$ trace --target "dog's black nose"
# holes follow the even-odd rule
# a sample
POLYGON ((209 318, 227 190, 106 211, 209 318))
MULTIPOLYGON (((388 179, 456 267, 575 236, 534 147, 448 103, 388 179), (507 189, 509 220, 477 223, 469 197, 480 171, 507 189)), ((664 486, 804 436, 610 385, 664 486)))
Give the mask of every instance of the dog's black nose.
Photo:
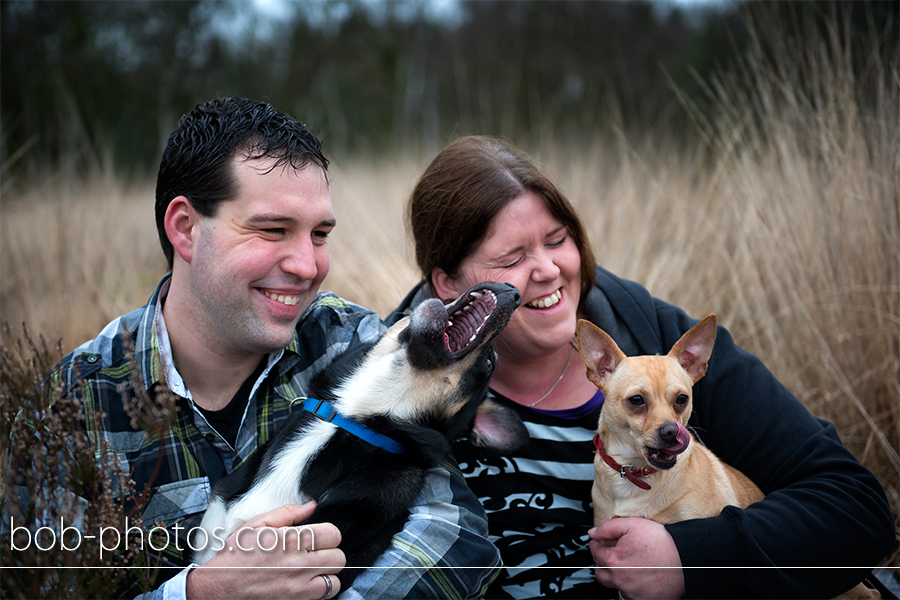
POLYGON ((660 426, 658 430, 658 435, 661 441, 664 445, 666 447, 676 444, 679 429, 677 424, 670 422, 671 423, 666 423, 660 426))
POLYGON ((515 293, 514 297, 515 299, 515 303, 518 305, 521 299, 521 296, 518 289, 513 285, 509 283, 503 282, 503 284, 509 291, 513 291, 515 293))

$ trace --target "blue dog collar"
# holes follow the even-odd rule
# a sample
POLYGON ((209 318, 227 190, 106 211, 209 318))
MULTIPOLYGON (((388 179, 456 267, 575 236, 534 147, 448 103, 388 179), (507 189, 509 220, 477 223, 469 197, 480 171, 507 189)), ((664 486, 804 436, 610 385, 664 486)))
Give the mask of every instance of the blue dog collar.
POLYGON ((303 401, 302 409, 312 413, 318 418, 331 423, 370 444, 395 454, 405 454, 404 447, 399 443, 389 437, 374 431, 363 425, 342 415, 329 403, 319 399, 298 397, 291 402, 291 408, 303 401))

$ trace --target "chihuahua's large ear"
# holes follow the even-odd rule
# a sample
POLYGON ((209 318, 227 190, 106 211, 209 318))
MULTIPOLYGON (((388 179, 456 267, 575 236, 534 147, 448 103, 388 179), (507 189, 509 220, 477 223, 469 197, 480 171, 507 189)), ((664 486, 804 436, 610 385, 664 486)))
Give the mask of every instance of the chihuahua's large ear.
POLYGON ((626 356, 620 349, 615 342, 606 332, 587 320, 579 319, 576 330, 577 344, 579 352, 587 368, 587 378, 599 388, 615 370, 626 356))
POLYGON ((706 373, 716 336, 716 314, 710 314, 687 332, 683 336, 673 347, 668 356, 677 360, 689 375, 694 383, 700 380, 706 373))

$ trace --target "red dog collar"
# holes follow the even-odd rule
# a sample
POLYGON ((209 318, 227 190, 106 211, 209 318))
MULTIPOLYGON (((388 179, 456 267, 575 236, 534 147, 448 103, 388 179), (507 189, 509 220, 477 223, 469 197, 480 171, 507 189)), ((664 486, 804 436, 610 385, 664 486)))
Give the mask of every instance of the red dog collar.
POLYGON ((645 467, 640 469, 630 466, 624 466, 619 464, 605 452, 598 433, 592 439, 597 450, 595 451, 604 461, 609 466, 618 472, 620 476, 627 479, 632 483, 642 489, 647 490, 651 489, 650 485, 641 479, 646 476, 656 472, 658 470, 651 467, 645 467))

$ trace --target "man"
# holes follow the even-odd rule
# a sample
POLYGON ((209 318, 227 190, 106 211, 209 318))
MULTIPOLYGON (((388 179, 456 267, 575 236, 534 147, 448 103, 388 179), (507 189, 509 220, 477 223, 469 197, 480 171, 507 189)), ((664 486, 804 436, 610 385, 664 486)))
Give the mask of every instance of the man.
MULTIPOLYGON (((154 491, 142 515, 145 528, 161 520, 175 536, 163 556, 166 566, 183 566, 188 532, 200 522, 212 484, 232 471, 288 417, 290 400, 302 395, 311 377, 349 345, 376 339, 385 327, 377 315, 318 289, 329 269, 328 236, 336 224, 321 146, 303 125, 263 103, 229 97, 202 104, 181 119, 164 152, 158 174, 155 211, 159 237, 170 268, 146 306, 113 321, 98 336, 63 359, 54 374, 70 393, 82 398, 86 415, 99 417, 99 430, 90 433, 97 444, 107 442, 141 492, 148 483, 154 491), (149 403, 168 389, 178 397, 171 427, 161 436, 132 427, 121 400, 134 394, 149 403), (129 384, 131 347, 140 385, 129 384)), ((222 551, 202 567, 184 568, 154 592, 162 597, 294 597, 316 599, 336 596, 392 598, 478 595, 499 570, 499 553, 486 539, 486 517, 460 476, 438 468, 429 473, 424 490, 404 528, 375 566, 359 576, 350 590, 340 590, 336 574, 344 564, 339 531, 330 524, 313 524, 315 549, 282 543, 296 524, 309 517, 314 506, 286 506, 255 518, 246 525, 265 535, 244 535, 241 551, 222 551)))

